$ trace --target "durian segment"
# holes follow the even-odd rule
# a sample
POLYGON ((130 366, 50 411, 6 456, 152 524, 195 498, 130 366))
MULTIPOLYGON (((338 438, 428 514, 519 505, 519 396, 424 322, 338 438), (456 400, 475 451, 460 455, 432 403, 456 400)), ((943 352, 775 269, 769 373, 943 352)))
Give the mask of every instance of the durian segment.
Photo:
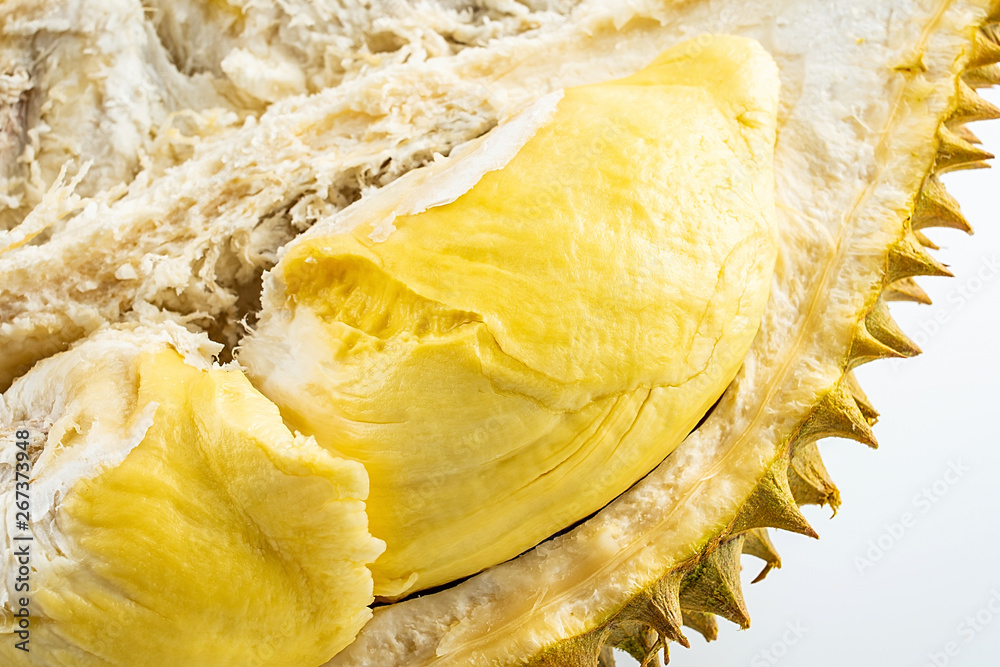
MULTIPOLYGON (((363 664, 375 653, 384 664, 472 664, 484 654, 493 662, 513 660, 546 646, 558 658, 558 639, 587 631, 668 568, 711 546, 754 479, 842 369, 828 363, 847 349, 853 324, 873 301, 857 302, 881 275, 872 267, 885 259, 884 245, 898 238, 897 216, 904 214, 931 157, 930 137, 955 91, 953 75, 969 52, 968 37, 990 4, 996 21, 998 4, 978 0, 925 3, 903 0, 827 3, 816 0, 668 3, 587 1, 574 15, 569 31, 541 30, 522 39, 502 39, 431 68, 401 67, 361 77, 344 96, 320 94, 290 105, 257 127, 247 127, 168 180, 156 172, 119 206, 111 196, 75 217, 74 238, 31 255, 18 248, 16 266, 4 264, 0 336, 6 364, 16 346, 26 364, 147 300, 182 313, 208 312, 222 319, 232 316, 233 276, 252 273, 287 233, 270 234, 270 223, 286 214, 298 227, 314 219, 311 211, 339 207, 353 182, 378 183, 411 167, 420 151, 446 150, 488 125, 495 108, 471 92, 479 83, 519 104, 562 86, 603 79, 630 71, 670 43, 699 32, 740 32, 760 39, 780 62, 783 81, 782 129, 777 167, 783 247, 765 330, 739 379, 698 435, 674 455, 671 463, 587 527, 443 596, 430 596, 381 611, 345 660, 363 664), (290 154, 310 163, 306 169, 286 172, 290 154), (201 196, 212 187, 227 191, 225 202, 201 196), (916 61, 922 68, 899 69, 899 63, 916 61), (390 173, 377 169, 390 156, 390 173)), ((965 76, 971 86, 998 82, 995 48, 976 55, 983 65, 965 76)), ((685 621, 714 634, 714 617, 685 612, 685 621)), ((4 365, 4 386, 16 371, 4 365)))
POLYGON ((0 468, 4 522, 4 587, 0 594, 0 655, 6 664, 69 665, 318 665, 348 644, 371 615, 372 579, 366 567, 384 547, 368 533, 364 505, 368 481, 362 465, 333 456, 309 438, 288 432, 275 407, 255 391, 239 370, 213 367, 208 359, 219 347, 174 325, 103 331, 70 350, 43 361, 9 388, 0 404, 0 432, 4 455, 0 468), (31 434, 30 528, 15 531, 15 433, 24 428, 31 434), (30 591, 15 590, 14 535, 32 534, 30 591), (15 649, 16 611, 23 595, 30 599, 30 654, 15 649))
MULTIPOLYGON (((523 67, 504 72, 503 82, 536 81, 550 75, 557 83, 566 71, 612 61, 617 65, 654 46, 704 31, 742 33, 759 39, 779 63, 783 86, 775 159, 776 197, 781 243, 772 295, 759 335, 735 381, 705 422, 659 467, 627 493, 578 528, 450 589, 382 609, 361 633, 355 643, 328 664, 340 667, 364 664, 364 656, 378 652, 383 662, 410 665, 532 664, 532 656, 547 656, 550 664, 596 665, 596 650, 585 660, 577 648, 602 638, 622 610, 662 578, 682 572, 725 539, 766 470, 787 457, 797 431, 826 393, 845 376, 852 341, 887 281, 887 268, 938 272, 924 262, 899 261, 898 247, 922 184, 935 167, 938 129, 956 107, 958 84, 978 24, 997 3, 978 0, 928 4, 902 0, 874 3, 858 0, 838 4, 837 12, 820 0, 743 0, 735 2, 687 3, 636 7, 637 14, 659 18, 659 24, 618 15, 598 30, 592 24, 570 39, 521 51, 523 67), (545 58, 530 58, 543 50, 563 58, 547 70, 545 58), (899 67, 919 59, 921 68, 899 67)), ((684 623, 715 637, 714 616, 684 611, 684 623)), ((848 387, 869 425, 877 415, 848 387)))
MULTIPOLYGON (((180 317, 232 348, 244 332, 237 323, 258 306, 260 273, 274 265, 277 250, 304 230, 355 201, 362 191, 382 186, 489 130, 503 117, 546 92, 541 84, 512 97, 481 78, 509 55, 474 45, 514 41, 562 29, 577 0, 545 0, 484 6, 477 0, 426 0, 413 8, 396 0, 344 3, 171 0, 6 0, 0 4, 0 230, 19 224, 31 210, 46 209, 32 227, 46 230, 33 247, 21 248, 0 259, 0 392, 36 362, 109 323, 143 319, 151 305, 180 317), (62 166, 73 176, 91 164, 77 194, 90 197, 73 206, 52 206, 62 166), (252 95, 255 90, 268 97, 287 95, 272 105, 252 95)), ((601 73, 591 81, 612 78, 616 73, 601 73)))
POLYGON ((316 229, 290 247, 269 280, 259 327, 241 346, 239 357, 256 386, 278 404, 288 422, 336 453, 363 461, 373 481, 368 505, 373 534, 388 542, 387 552, 373 565, 377 594, 394 597, 454 580, 514 556, 600 508, 660 462, 696 424, 733 378, 756 332, 769 290, 775 254, 771 168, 778 83, 774 63, 756 43, 742 38, 714 37, 672 48, 631 78, 567 90, 553 115, 504 167, 486 172, 472 188, 453 202, 394 218, 386 235, 382 219, 368 220, 350 229, 316 229))
MULTIPOLYGON (((494 127, 504 102, 485 85, 450 68, 423 63, 415 52, 400 67, 411 72, 401 77, 385 77, 369 64, 356 65, 372 74, 311 95, 277 103, 257 117, 217 100, 220 81, 202 72, 181 75, 170 61, 140 0, 80 0, 55 4, 41 0, 0 2, 0 120, 13 119, 0 132, 0 170, 0 204, 13 206, 12 225, 37 203, 32 228, 46 230, 35 242, 0 257, 0 391, 37 362, 106 324, 145 318, 150 305, 181 317, 232 347, 243 332, 237 322, 258 305, 260 273, 274 265, 278 249, 317 221, 349 205, 365 189, 380 186, 494 127), (71 178, 83 164, 93 161, 79 192, 92 198, 70 203, 56 179, 63 164, 71 178), (21 113, 36 103, 50 114, 35 124, 21 113), (78 83, 88 95, 73 94, 78 83)), ((257 28, 265 35, 270 31, 265 10, 257 28)), ((172 15, 186 12, 184 3, 171 3, 172 15)))

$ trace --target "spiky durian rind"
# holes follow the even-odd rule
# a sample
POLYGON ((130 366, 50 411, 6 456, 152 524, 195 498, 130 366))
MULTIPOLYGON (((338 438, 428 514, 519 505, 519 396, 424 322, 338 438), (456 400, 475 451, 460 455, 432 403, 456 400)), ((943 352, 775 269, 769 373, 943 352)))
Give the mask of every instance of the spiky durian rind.
MULTIPOLYGON (((962 71, 976 66, 975 86, 987 79, 990 29, 979 31, 977 52, 967 48, 988 8, 981 3, 956 3, 930 16, 921 42, 913 46, 922 67, 899 68, 891 109, 896 116, 875 150, 879 158, 878 171, 910 197, 900 204, 884 193, 881 181, 869 186, 853 214, 868 226, 864 237, 841 230, 838 251, 854 260, 851 272, 836 277, 855 297, 835 314, 847 325, 842 337, 825 322, 826 359, 800 356, 814 386, 809 402, 798 404, 806 392, 791 392, 784 401, 778 387, 758 388, 784 412, 754 455, 731 456, 730 466, 745 465, 759 471, 757 481, 745 486, 741 501, 717 514, 698 516, 703 532, 672 533, 662 528, 672 515, 696 507, 696 486, 687 489, 686 503, 660 508, 659 531, 634 535, 630 543, 647 545, 624 556, 621 549, 611 552, 622 523, 592 521, 580 527, 576 544, 571 535, 541 546, 517 565, 502 566, 448 592, 382 610, 353 646, 332 661, 333 666, 358 664, 357 657, 377 647, 388 649, 385 660, 393 663, 393 650, 379 639, 381 632, 397 628, 396 640, 407 643, 408 664, 509 664, 592 666, 607 660, 607 645, 619 645, 645 664, 655 663, 657 653, 670 640, 682 642, 681 625, 688 625, 709 638, 715 637, 714 613, 742 624, 745 620, 733 552, 761 552, 760 538, 748 539, 750 532, 771 526, 811 534, 796 502, 839 503, 839 494, 827 477, 814 442, 822 437, 840 436, 875 446, 870 427, 878 417, 851 373, 853 367, 879 358, 912 356, 920 351, 890 319, 885 303, 901 294, 922 300, 909 279, 919 275, 949 275, 948 269, 930 257, 913 231, 934 225, 969 229, 957 207, 941 188, 936 175, 954 169, 981 166, 988 157, 962 129, 961 118, 981 116, 982 105, 969 97, 972 86, 960 83, 962 71), (591 608, 565 591, 550 603, 543 590, 531 593, 492 627, 476 632, 476 613, 463 602, 465 596, 486 595, 482 605, 517 593, 516 571, 522 571, 536 589, 560 581, 557 567, 571 569, 586 587, 597 569, 607 597, 591 608), (403 618, 431 619, 410 631, 392 623, 403 618), (690 541, 681 548, 656 550, 656 540, 690 541), (526 616, 551 614, 549 619, 532 627, 526 616), (616 579, 612 566, 631 577, 627 584, 616 579), (602 569, 594 564, 599 558, 609 561, 602 569), (591 555, 576 548, 588 544, 591 555)), ((618 502, 618 507, 641 505, 647 485, 665 480, 654 475, 618 502)), ((810 314, 814 326, 822 327, 823 310, 813 301, 810 314)), ((739 482, 708 477, 697 482, 722 488, 739 482)), ((797 341, 811 341, 812 329, 799 320, 797 341)), ((725 396, 717 411, 732 409, 725 396)), ((834 281, 828 266, 822 280, 834 281)), ((681 450, 675 469, 686 461, 681 450)), ((813 293, 833 290, 828 283, 813 293)))
MULTIPOLYGON (((707 543, 697 560, 672 569, 649 589, 668 592, 665 598, 638 604, 649 592, 643 591, 612 618, 588 634, 548 648, 529 665, 588 667, 596 665, 590 652, 594 645, 601 652, 608 644, 625 650, 643 665, 659 665, 658 651, 668 652, 668 642, 684 638, 672 617, 650 616, 649 609, 665 607, 679 610, 684 624, 699 631, 708 641, 716 638, 715 625, 707 625, 707 614, 720 616, 745 628, 750 625, 740 589, 739 560, 732 554, 747 553, 766 559, 768 566, 753 582, 760 581, 780 558, 768 539, 764 525, 746 531, 743 526, 760 522, 746 517, 766 515, 765 526, 803 533, 797 522, 786 523, 786 517, 798 515, 797 504, 831 504, 835 511, 840 502, 839 493, 828 478, 815 442, 827 437, 847 438, 877 448, 870 426, 878 418, 850 370, 857 365, 879 358, 920 354, 920 350, 902 332, 890 316, 886 300, 909 300, 929 304, 930 300, 911 278, 919 275, 952 276, 946 268, 920 249, 913 228, 950 227, 972 233, 957 205, 941 184, 938 174, 957 169, 974 168, 993 156, 960 139, 955 128, 963 128, 962 123, 999 118, 1000 114, 959 77, 951 111, 940 123, 937 154, 921 187, 910 215, 899 221, 901 239, 888 247, 883 278, 873 285, 877 297, 861 316, 840 380, 824 395, 777 457, 772 467, 794 477, 797 491, 792 502, 773 490, 777 485, 773 474, 766 476, 757 485, 729 527, 707 543), (711 573, 711 583, 703 586, 709 591, 696 597, 685 597, 679 586, 669 586, 666 582, 700 580, 706 570, 711 573), (624 630, 639 625, 640 632, 624 630)), ((1000 48, 994 48, 994 33, 986 26, 977 33, 977 50, 965 64, 966 72, 977 72, 1000 61, 1000 48)), ((983 86, 1000 83, 980 77, 983 86)))

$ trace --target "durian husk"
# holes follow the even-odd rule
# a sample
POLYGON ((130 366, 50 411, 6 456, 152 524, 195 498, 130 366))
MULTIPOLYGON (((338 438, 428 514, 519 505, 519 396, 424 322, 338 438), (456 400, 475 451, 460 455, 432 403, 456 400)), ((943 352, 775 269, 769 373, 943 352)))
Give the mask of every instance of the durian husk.
MULTIPOLYGON (((912 279, 916 276, 949 276, 949 270, 931 257, 919 230, 937 225, 970 231, 956 203, 946 194, 937 176, 947 171, 982 167, 991 156, 971 140, 962 123, 997 116, 972 88, 993 82, 991 66, 1000 56, 989 22, 1000 19, 1000 5, 983 2, 944 2, 930 10, 911 7, 909 22, 894 37, 894 54, 885 61, 890 103, 861 109, 858 118, 873 145, 861 158, 865 173, 845 174, 834 153, 846 147, 827 143, 818 168, 790 149, 803 139, 801 122, 826 131, 823 118, 796 118, 809 92, 808 85, 783 89, 786 116, 780 121, 777 155, 779 220, 786 246, 775 281, 776 288, 760 334, 736 380, 710 416, 666 462, 603 511, 575 529, 451 589, 379 609, 357 640, 328 665, 366 665, 366 656, 379 655, 379 664, 434 665, 520 664, 583 667, 607 664, 610 645, 625 650, 643 664, 658 664, 670 641, 688 645, 682 625, 714 639, 716 615, 747 628, 749 619, 740 588, 740 552, 764 559, 763 575, 781 562, 765 533, 772 527, 816 537, 797 505, 807 503, 839 505, 839 493, 823 467, 816 441, 829 437, 847 438, 877 448, 871 428, 878 416, 850 371, 862 363, 890 357, 909 357, 921 352, 892 321, 886 302, 894 300, 929 301, 912 279), (824 173, 826 182, 786 182, 782 159, 799 162, 814 177, 824 173), (849 175, 853 180, 842 199, 830 195, 849 175), (819 187, 808 197, 795 190, 808 184, 819 187)), ((635 22, 581 36, 565 47, 600 54, 602 45, 625 42, 631 49, 671 27, 635 22)), ((726 20, 704 15, 700 7, 677 8, 684 31, 715 30, 726 20)), ((843 34, 863 44, 863 25, 837 26, 843 34)), ((783 55, 765 42, 781 65, 783 55)), ((826 33, 813 40, 821 50, 826 33)))

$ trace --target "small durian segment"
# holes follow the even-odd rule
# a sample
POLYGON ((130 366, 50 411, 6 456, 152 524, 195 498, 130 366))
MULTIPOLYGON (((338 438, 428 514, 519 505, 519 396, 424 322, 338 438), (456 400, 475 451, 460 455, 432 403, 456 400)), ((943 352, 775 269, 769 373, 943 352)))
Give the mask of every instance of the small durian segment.
POLYGON ((15 546, 14 535, 33 535, 29 592, 15 591, 13 548, 4 550, 6 585, 0 592, 0 662, 6 664, 73 665, 317 665, 348 645, 371 615, 372 581, 366 566, 384 547, 368 533, 364 505, 368 481, 360 463, 337 458, 306 437, 292 434, 283 424, 277 409, 254 389, 239 370, 213 367, 207 359, 219 347, 174 325, 162 324, 155 329, 105 330, 68 351, 39 363, 6 392, 0 404, 0 437, 4 452, 0 470, 6 544, 15 546), (30 531, 14 530, 15 433, 24 428, 32 435, 30 531), (15 649, 19 597, 30 599, 30 655, 15 649))
POLYGON ((716 401, 738 369, 757 330, 767 297, 776 253, 772 163, 778 83, 774 61, 756 42, 744 38, 710 37, 666 51, 647 68, 625 79, 566 90, 550 121, 540 127, 504 167, 489 172, 453 202, 394 218, 389 235, 382 219, 310 233, 292 245, 265 284, 263 315, 255 333, 243 342, 239 357, 256 386, 280 407, 287 421, 334 452, 363 461, 373 481, 368 507, 373 534, 388 542, 387 553, 374 564, 376 594, 392 597, 451 581, 512 557, 600 508, 663 460, 716 401))

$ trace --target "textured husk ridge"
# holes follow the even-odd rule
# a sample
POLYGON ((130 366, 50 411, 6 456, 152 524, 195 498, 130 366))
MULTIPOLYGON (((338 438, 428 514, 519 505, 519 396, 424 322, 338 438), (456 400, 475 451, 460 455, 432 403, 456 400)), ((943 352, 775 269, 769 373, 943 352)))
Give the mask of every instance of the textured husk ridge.
POLYGON ((829 388, 799 427, 777 446, 776 457, 727 528, 705 544, 697 558, 673 568, 592 631, 547 648, 528 663, 532 665, 583 666, 615 664, 609 647, 624 649, 643 665, 660 665, 660 651, 666 658, 670 641, 689 647, 681 626, 692 628, 709 640, 717 639, 716 615, 747 629, 750 623, 740 587, 740 554, 750 554, 764 561, 764 568, 753 582, 761 581, 773 567, 780 567, 780 559, 767 534, 768 529, 780 529, 818 538, 797 507, 804 504, 839 506, 840 494, 827 474, 815 442, 830 436, 854 440, 873 448, 878 446, 871 428, 878 416, 851 371, 856 366, 886 357, 911 357, 921 352, 891 319, 886 301, 901 300, 927 304, 931 301, 913 280, 914 276, 951 276, 950 272, 920 247, 937 248, 918 231, 930 227, 948 227, 972 233, 955 200, 948 195, 937 175, 951 170, 981 168, 992 156, 980 148, 963 123, 1000 118, 1000 110, 976 95, 973 88, 998 83, 994 66, 1000 59, 991 22, 1000 19, 1000 11, 995 7, 977 34, 962 76, 957 78, 949 114, 941 121, 935 141, 937 149, 910 213, 897 222, 899 239, 887 247, 881 279, 873 284, 872 295, 858 318, 849 353, 844 357, 842 378, 829 388))

